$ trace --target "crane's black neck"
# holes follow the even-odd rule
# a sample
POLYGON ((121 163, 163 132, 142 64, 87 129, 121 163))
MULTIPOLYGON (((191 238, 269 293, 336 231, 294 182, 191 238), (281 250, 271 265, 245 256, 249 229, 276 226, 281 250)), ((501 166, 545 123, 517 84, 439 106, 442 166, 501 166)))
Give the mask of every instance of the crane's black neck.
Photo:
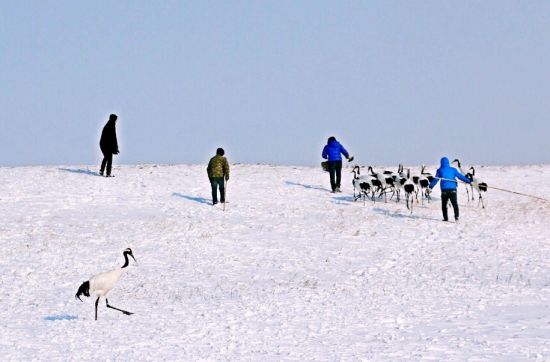
POLYGON ((125 263, 124 264, 121 268, 126 268, 129 264, 128 253, 126 250, 123 254, 125 259, 125 263))

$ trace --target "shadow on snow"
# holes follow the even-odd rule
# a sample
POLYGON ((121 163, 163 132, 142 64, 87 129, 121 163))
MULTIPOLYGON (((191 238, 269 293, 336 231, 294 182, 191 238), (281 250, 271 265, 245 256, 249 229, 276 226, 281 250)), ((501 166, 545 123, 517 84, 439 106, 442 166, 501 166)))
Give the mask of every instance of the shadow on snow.
POLYGON ((211 200, 201 197, 197 197, 193 196, 185 195, 178 193, 174 192, 173 194, 172 192, 172 196, 180 197, 189 200, 194 201, 200 203, 206 204, 210 204, 211 202, 211 200))
POLYGON ((388 210, 376 207, 371 210, 374 212, 380 214, 384 216, 388 216, 393 218, 404 219, 411 219, 424 220, 437 221, 441 221, 438 219, 434 218, 426 217, 410 214, 409 215, 400 213, 398 212, 392 212, 388 210))
POLYGON ((355 201, 353 196, 340 196, 336 197, 333 197, 333 200, 337 201, 339 203, 354 203, 355 201))
POLYGON ((52 315, 44 318, 45 320, 52 321, 71 320, 75 320, 79 318, 77 316, 69 315, 52 315))
POLYGON ((69 173, 85 174, 95 176, 101 176, 96 172, 92 171, 83 169, 73 169, 63 168, 59 168, 60 171, 71 172, 69 173))
POLYGON ((308 189, 320 190, 330 192, 330 190, 319 185, 315 185, 305 184, 300 183, 291 181, 285 181, 286 186, 287 185, 294 186, 300 186, 305 188, 308 189))

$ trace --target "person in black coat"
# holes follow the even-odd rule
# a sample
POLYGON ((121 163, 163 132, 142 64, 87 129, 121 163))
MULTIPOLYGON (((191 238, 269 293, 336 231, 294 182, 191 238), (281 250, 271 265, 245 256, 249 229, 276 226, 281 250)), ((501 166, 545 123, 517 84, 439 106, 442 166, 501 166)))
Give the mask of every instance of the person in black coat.
POLYGON ((106 166, 106 177, 111 177, 112 162, 113 154, 118 154, 119 152, 116 133, 116 129, 117 115, 111 114, 107 123, 104 127, 101 136, 100 143, 100 147, 104 157, 101 166, 99 174, 103 176, 106 166))

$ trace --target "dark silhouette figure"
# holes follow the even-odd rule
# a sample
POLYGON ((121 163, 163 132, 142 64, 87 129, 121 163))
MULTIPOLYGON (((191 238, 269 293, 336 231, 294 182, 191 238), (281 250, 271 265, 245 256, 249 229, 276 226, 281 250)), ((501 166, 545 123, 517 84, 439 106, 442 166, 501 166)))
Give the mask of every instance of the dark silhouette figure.
POLYGON ((110 177, 111 175, 113 154, 118 154, 119 152, 116 133, 116 129, 117 115, 111 114, 107 123, 104 127, 101 136, 100 143, 100 147, 104 157, 101 166, 99 174, 103 176, 106 167, 106 177, 110 177))

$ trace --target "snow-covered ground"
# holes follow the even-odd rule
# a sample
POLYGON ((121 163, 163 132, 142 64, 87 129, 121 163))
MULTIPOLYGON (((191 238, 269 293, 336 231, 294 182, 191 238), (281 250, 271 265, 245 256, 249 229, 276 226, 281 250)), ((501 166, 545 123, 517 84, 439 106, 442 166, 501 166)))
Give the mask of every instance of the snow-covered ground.
MULTIPOLYGON (((459 191, 461 223, 442 223, 438 190, 432 203, 417 207, 412 216, 401 202, 353 202, 350 169, 344 170, 343 194, 328 193, 328 175, 317 168, 256 165, 234 165, 228 187, 228 208, 210 206, 210 193, 204 165, 115 166, 113 179, 97 177, 85 166, 0 168, 0 354, 2 360, 421 360, 548 360, 550 356, 550 204, 490 189, 486 210, 467 200, 463 187, 459 191), (78 286, 92 275, 123 264, 122 250, 131 246, 139 264, 132 263, 109 297, 112 305, 136 313, 130 317, 100 305, 98 321, 94 321, 94 299, 74 300, 78 286)), ((475 173, 492 185, 548 198, 550 194, 550 166, 482 167, 475 173)))

